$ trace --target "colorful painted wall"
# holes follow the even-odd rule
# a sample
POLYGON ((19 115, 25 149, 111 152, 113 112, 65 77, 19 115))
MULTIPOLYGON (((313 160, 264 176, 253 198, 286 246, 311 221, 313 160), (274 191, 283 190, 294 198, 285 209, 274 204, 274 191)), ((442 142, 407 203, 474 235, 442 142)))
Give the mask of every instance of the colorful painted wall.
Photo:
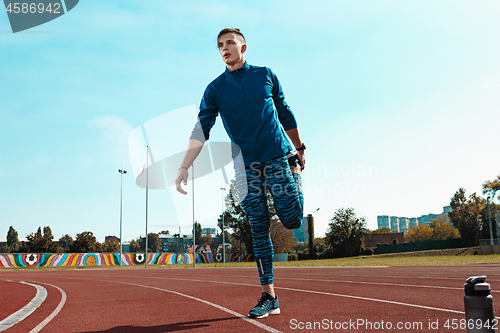
MULTIPOLYGON (((76 253, 72 254, 0 254, 0 268, 37 267, 99 266, 120 266, 119 253, 110 253, 106 254, 98 253, 76 253)), ((193 264, 193 254, 183 253, 179 254, 175 253, 148 253, 147 265, 168 264, 193 264)), ((122 253, 122 265, 145 265, 145 253, 122 253)), ((204 253, 206 254, 196 254, 197 258, 196 263, 212 263, 223 262, 222 254, 204 253)), ((253 255, 247 254, 227 253, 225 262, 247 262, 253 260, 253 255)))

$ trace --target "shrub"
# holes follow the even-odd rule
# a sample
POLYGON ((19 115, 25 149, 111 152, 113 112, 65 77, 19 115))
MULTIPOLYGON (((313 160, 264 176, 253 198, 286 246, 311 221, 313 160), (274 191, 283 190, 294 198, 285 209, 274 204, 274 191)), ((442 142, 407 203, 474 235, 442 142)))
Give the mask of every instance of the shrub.
POLYGON ((291 261, 297 261, 298 259, 298 254, 294 252, 290 253, 288 255, 288 260, 291 261))
POLYGON ((365 255, 372 255, 374 254, 374 250, 370 248, 366 249, 363 251, 364 256, 365 255))

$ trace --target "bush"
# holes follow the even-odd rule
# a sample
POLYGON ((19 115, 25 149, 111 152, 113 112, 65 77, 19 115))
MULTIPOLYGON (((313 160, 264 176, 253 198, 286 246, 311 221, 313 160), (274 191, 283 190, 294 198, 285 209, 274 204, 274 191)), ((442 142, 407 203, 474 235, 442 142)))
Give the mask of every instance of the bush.
POLYGON ((288 260, 291 261, 297 261, 298 259, 298 254, 294 252, 290 253, 288 255, 288 260))
POLYGON ((397 239, 393 239, 392 243, 394 244, 398 244, 398 240, 397 239))
POLYGON ((370 248, 366 249, 365 249, 362 254, 365 255, 372 255, 374 254, 374 250, 370 248))

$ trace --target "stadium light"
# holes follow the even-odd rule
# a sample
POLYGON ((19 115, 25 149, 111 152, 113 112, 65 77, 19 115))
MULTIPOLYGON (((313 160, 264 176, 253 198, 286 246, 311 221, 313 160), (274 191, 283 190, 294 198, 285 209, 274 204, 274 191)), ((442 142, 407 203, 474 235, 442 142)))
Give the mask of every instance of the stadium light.
POLYGON ((121 182, 120 201, 120 267, 122 264, 122 193, 123 185, 122 187, 123 181, 123 174, 126 174, 127 172, 126 170, 122 170, 120 169, 118 170, 121 175, 120 178, 121 178, 121 182))
POLYGON ((224 195, 224 191, 227 189, 222 187, 221 188, 221 196, 222 218, 222 225, 223 243, 223 261, 225 264, 225 241, 224 224, 224 201, 223 197, 224 195))

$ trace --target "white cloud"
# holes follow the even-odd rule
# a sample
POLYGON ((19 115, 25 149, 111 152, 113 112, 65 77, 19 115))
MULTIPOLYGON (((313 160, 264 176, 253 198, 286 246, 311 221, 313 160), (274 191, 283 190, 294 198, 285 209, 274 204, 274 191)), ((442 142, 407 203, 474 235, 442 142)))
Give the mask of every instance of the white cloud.
POLYGON ((116 115, 102 115, 104 116, 99 116, 87 122, 87 125, 92 128, 100 130, 100 135, 97 142, 97 152, 102 153, 103 158, 114 161, 117 166, 122 166, 123 163, 128 161, 127 144, 128 136, 133 129, 133 126, 125 119, 116 115))

